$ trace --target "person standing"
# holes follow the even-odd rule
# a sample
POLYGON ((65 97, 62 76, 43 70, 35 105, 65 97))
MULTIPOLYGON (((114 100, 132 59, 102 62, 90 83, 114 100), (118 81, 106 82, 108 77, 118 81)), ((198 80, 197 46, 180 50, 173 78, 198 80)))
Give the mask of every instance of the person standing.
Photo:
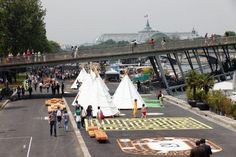
POLYGON ((141 92, 141 83, 138 79, 137 84, 138 92, 141 92))
POLYGON ((50 136, 52 136, 54 130, 54 136, 56 137, 57 136, 56 129, 56 113, 57 112, 53 111, 49 113, 49 117, 50 131, 50 136))
POLYGON ((192 149, 191 149, 190 153, 190 157, 207 157, 207 156, 204 149, 200 146, 200 142, 198 139, 195 144, 196 144, 196 147, 192 149))
POLYGON ((136 118, 137 116, 137 99, 134 99, 133 112, 133 118, 136 118))
POLYGON ((61 123, 62 115, 62 111, 60 110, 60 106, 59 108, 58 106, 56 115, 57 117, 58 127, 61 128, 61 123))
POLYGON ((32 86, 30 85, 28 89, 29 93, 29 97, 31 98, 32 94, 32 86))
POLYGON ((41 82, 40 81, 39 86, 40 91, 42 94, 43 83, 41 82))
POLYGON ((60 86, 58 82, 57 81, 56 87, 57 93, 59 96, 60 92, 60 86))
POLYGON ((17 86, 17 90, 18 100, 20 97, 21 90, 20 86, 17 86))
POLYGON ((62 82, 61 87, 62 96, 64 93, 64 82, 62 82))
POLYGON ((147 109, 145 105, 145 104, 142 105, 141 114, 142 112, 141 118, 146 118, 147 116, 147 109))
POLYGON ((22 97, 24 97, 25 93, 25 89, 24 86, 21 86, 22 97))
POLYGON ((68 130, 69 117, 69 113, 68 115, 67 110, 65 110, 63 114, 64 124, 64 129, 66 133, 68 130))
POLYGON ((208 145, 206 143, 205 139, 201 138, 200 141, 200 145, 205 151, 207 155, 207 157, 211 157, 209 156, 212 155, 211 147, 208 145))

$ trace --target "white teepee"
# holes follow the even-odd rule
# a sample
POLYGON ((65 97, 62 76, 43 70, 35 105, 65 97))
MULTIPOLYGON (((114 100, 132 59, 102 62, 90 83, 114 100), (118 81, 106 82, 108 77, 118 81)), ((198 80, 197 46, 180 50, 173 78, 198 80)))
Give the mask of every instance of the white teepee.
POLYGON ((141 105, 145 103, 144 102, 142 98, 139 94, 137 90, 128 76, 129 75, 125 75, 125 76, 120 83, 113 96, 113 98, 112 100, 114 105, 119 109, 133 109, 134 99, 137 99, 137 107, 140 108, 143 106, 141 105))
POLYGON ((85 70, 84 67, 80 72, 76 79, 73 83, 71 87, 71 89, 77 89, 77 84, 78 82, 82 82, 85 81, 86 78, 88 74, 85 70))
POLYGON ((97 111, 97 107, 100 106, 100 107, 103 112, 104 116, 108 117, 109 116, 113 116, 119 114, 119 112, 118 108, 114 105, 112 104, 112 100, 110 95, 103 84, 102 83, 98 76, 93 79, 93 76, 89 76, 91 77, 90 82, 89 79, 83 83, 81 90, 78 95, 78 97, 73 101, 77 100, 79 104, 83 106, 86 110, 88 106, 88 105, 92 105, 93 109, 93 116, 96 116, 97 111))

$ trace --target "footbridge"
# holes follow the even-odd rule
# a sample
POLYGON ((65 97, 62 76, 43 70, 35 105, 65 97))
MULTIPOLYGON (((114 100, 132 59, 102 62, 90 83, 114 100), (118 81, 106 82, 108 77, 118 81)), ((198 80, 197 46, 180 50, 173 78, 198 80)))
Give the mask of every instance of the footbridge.
POLYGON ((215 73, 216 78, 221 79, 229 77, 232 77, 232 71, 236 68, 236 64, 234 56, 236 55, 236 37, 235 36, 231 37, 221 37, 214 39, 202 39, 184 40, 168 42, 162 45, 158 43, 154 44, 140 44, 134 45, 99 48, 81 48, 76 55, 68 52, 51 54, 44 54, 41 56, 21 57, 1 58, 0 65, 0 70, 7 69, 13 69, 25 67, 29 66, 51 65, 55 65, 69 63, 78 63, 94 61, 101 61, 117 59, 137 58, 144 57, 149 57, 151 63, 157 76, 160 76, 167 90, 171 91, 179 89, 183 90, 183 82, 185 75, 185 70, 183 64, 190 69, 198 69, 202 73, 208 72, 215 73), (165 69, 161 61, 164 56, 169 63, 170 67, 175 79, 168 79, 168 76, 166 74, 165 69))

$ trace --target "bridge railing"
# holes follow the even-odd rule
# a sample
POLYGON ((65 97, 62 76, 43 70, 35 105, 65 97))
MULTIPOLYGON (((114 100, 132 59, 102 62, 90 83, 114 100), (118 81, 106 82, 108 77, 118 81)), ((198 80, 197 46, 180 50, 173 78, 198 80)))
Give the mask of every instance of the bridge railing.
POLYGON ((98 48, 83 48, 79 49, 78 53, 75 57, 75 55, 68 52, 64 53, 46 54, 39 56, 36 55, 23 57, 24 56, 17 57, 0 58, 0 64, 4 65, 26 63, 24 64, 30 63, 45 62, 61 60, 66 60, 76 58, 86 58, 92 57, 107 56, 122 55, 126 54, 127 55, 135 53, 136 54, 148 52, 161 52, 165 51, 183 49, 194 48, 212 46, 223 45, 228 44, 228 45, 232 44, 236 44, 236 36, 231 36, 233 37, 220 37, 213 39, 207 38, 209 39, 201 39, 183 40, 167 42, 165 44, 157 43, 153 44, 155 45, 147 44, 128 45, 124 46, 114 46, 98 48))

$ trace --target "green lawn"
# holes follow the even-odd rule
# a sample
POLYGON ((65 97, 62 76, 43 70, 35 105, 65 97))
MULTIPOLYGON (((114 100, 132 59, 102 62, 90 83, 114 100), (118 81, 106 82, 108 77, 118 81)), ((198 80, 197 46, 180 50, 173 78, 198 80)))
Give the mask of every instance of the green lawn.
POLYGON ((144 98, 143 99, 145 103, 146 107, 153 108, 158 108, 162 107, 159 100, 156 99, 144 98))

